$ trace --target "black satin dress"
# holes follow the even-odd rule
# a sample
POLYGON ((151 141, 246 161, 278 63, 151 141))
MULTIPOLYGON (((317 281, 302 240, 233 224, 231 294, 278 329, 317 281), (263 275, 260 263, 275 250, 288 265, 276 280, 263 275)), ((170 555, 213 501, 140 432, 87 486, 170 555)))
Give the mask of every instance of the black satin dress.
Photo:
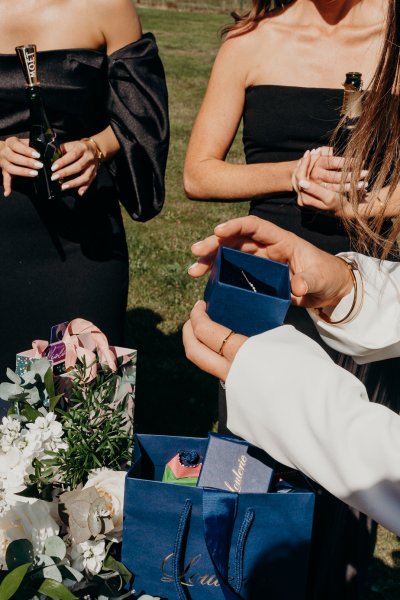
MULTIPOLYGON (((16 352, 29 348, 33 339, 48 339, 51 325, 78 317, 91 320, 102 329, 113 344, 121 344, 128 289, 128 254, 119 202, 123 204, 132 218, 143 222, 156 215, 162 208, 164 197, 164 179, 169 137, 167 94, 164 73, 153 34, 147 34, 108 57, 104 52, 87 49, 69 49, 38 52, 38 73, 47 114, 61 142, 90 137, 110 124, 122 147, 114 161, 101 167, 95 180, 82 198, 74 191, 63 192, 60 198, 51 202, 35 196, 32 179, 19 177, 12 178, 13 194, 6 199, 0 186, 0 381, 5 380, 6 367, 14 368, 16 352)), ((15 55, 0 55, 0 138, 29 136, 29 117, 22 73, 15 55)))

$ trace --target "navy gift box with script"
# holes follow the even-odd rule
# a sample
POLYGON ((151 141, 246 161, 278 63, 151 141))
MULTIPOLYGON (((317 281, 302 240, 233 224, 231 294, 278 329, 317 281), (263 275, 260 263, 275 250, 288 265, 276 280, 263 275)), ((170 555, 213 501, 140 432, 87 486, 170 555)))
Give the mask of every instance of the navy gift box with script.
POLYGON ((207 304, 207 312, 211 319, 241 334, 249 336, 258 334, 278 326, 282 324, 290 304, 290 284, 288 266, 271 260, 222 246, 219 250, 210 275, 204 294, 204 298, 207 304))
POLYGON ((208 439, 136 434, 133 465, 126 478, 122 561, 134 575, 134 587, 137 594, 143 592, 169 600, 258 600, 266 598, 285 600, 300 600, 305 598, 308 558, 314 507, 314 494, 306 489, 292 490, 293 493, 237 493, 214 489, 167 484, 161 482, 165 464, 180 450, 195 450, 204 458, 208 439))
POLYGON ((272 482, 274 461, 263 451, 238 438, 210 433, 205 456, 197 485, 201 487, 210 487, 240 493, 248 492, 253 493, 266 493, 269 489, 272 482))

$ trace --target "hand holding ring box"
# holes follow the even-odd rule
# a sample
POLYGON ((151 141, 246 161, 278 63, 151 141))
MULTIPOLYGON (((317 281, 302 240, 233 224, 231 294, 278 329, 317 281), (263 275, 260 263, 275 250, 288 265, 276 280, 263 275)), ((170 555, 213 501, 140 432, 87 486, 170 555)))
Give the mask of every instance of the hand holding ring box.
POLYGON ((204 298, 207 305, 207 313, 212 320, 246 336, 252 336, 276 327, 283 323, 290 304, 290 283, 288 265, 230 248, 221 246, 218 251, 204 294, 204 298))

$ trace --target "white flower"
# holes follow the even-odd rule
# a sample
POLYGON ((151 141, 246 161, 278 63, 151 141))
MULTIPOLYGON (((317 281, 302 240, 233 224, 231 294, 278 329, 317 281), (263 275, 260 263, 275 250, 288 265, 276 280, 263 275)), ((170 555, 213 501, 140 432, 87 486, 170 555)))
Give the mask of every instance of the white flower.
POLYGON ((125 471, 115 471, 106 469, 92 471, 86 484, 83 489, 94 486, 99 496, 103 497, 106 503, 107 508, 110 514, 114 527, 111 531, 106 534, 107 539, 119 542, 122 538, 123 514, 124 495, 125 479, 126 475, 125 471))
POLYGON ((21 424, 19 420, 14 418, 2 417, 2 423, 0 426, 0 435, 1 449, 3 452, 7 452, 13 444, 20 436, 21 424))
MULTIPOLYGON (((30 461, 27 462, 19 449, 15 447, 11 447, 6 453, 0 452, 0 489, 8 493, 16 493, 22 491, 25 487, 25 476, 30 466, 30 461)), ((0 500, 0 515, 2 513, 0 500)))
POLYGON ((105 548, 105 540, 97 541, 93 541, 89 540, 73 546, 70 553, 72 561, 72 567, 80 571, 86 570, 93 574, 99 573, 106 555, 105 548))
POLYGON ((52 516, 53 504, 42 500, 33 498, 27 498, 10 494, 7 498, 8 509, 0 516, 0 564, 4 561, 6 548, 10 542, 19 539, 27 539, 32 543, 35 554, 43 553, 44 548, 47 538, 58 535, 60 529, 59 525, 52 516))
POLYGON ((64 433, 60 422, 56 420, 56 415, 52 411, 41 417, 37 417, 33 423, 29 423, 25 426, 30 430, 27 436, 30 442, 40 442, 42 446, 42 451, 44 455, 49 451, 54 452, 60 449, 67 449, 67 444, 62 439, 63 433, 64 433))
POLYGON ((147 594, 143 594, 145 595, 140 596, 138 600, 160 600, 160 597, 154 597, 147 594))

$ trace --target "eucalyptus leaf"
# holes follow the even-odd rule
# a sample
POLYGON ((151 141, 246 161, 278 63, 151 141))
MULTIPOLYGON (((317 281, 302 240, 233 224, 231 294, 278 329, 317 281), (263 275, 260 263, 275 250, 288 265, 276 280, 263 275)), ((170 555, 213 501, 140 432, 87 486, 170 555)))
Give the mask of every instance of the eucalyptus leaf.
POLYGON ((67 587, 60 583, 51 579, 45 579, 39 588, 39 592, 45 595, 54 600, 78 600, 77 596, 76 596, 70 592, 67 587))
POLYGON ((24 388, 17 384, 13 383, 4 382, 0 384, 0 397, 4 400, 8 400, 12 399, 16 396, 25 392, 24 388))
POLYGON ((131 580, 132 576, 131 572, 120 562, 115 559, 110 555, 108 555, 103 564, 104 569, 113 571, 119 573, 124 581, 125 584, 131 580))
POLYGON ((8 570, 11 571, 17 567, 24 565, 28 563, 32 563, 34 559, 34 553, 32 543, 25 539, 20 539, 11 542, 8 546, 6 552, 6 562, 8 570))
POLYGON ((61 561, 65 557, 66 553, 66 546, 64 542, 60 537, 56 536, 52 536, 46 539, 44 551, 46 555, 53 557, 59 558, 61 561))
POLYGON ((68 565, 60 565, 59 569, 63 576, 63 580, 70 579, 74 578, 73 579, 78 582, 82 581, 83 577, 84 578, 83 574, 79 571, 73 568, 68 565))
POLYGON ((13 371, 9 368, 7 368, 6 373, 9 380, 16 384, 20 385, 22 381, 19 375, 18 375, 13 371))
POLYGON ((0 600, 9 600, 16 592, 19 588, 22 582, 32 563, 28 561, 28 563, 20 565, 8 573, 2 581, 0 585, 0 600))

